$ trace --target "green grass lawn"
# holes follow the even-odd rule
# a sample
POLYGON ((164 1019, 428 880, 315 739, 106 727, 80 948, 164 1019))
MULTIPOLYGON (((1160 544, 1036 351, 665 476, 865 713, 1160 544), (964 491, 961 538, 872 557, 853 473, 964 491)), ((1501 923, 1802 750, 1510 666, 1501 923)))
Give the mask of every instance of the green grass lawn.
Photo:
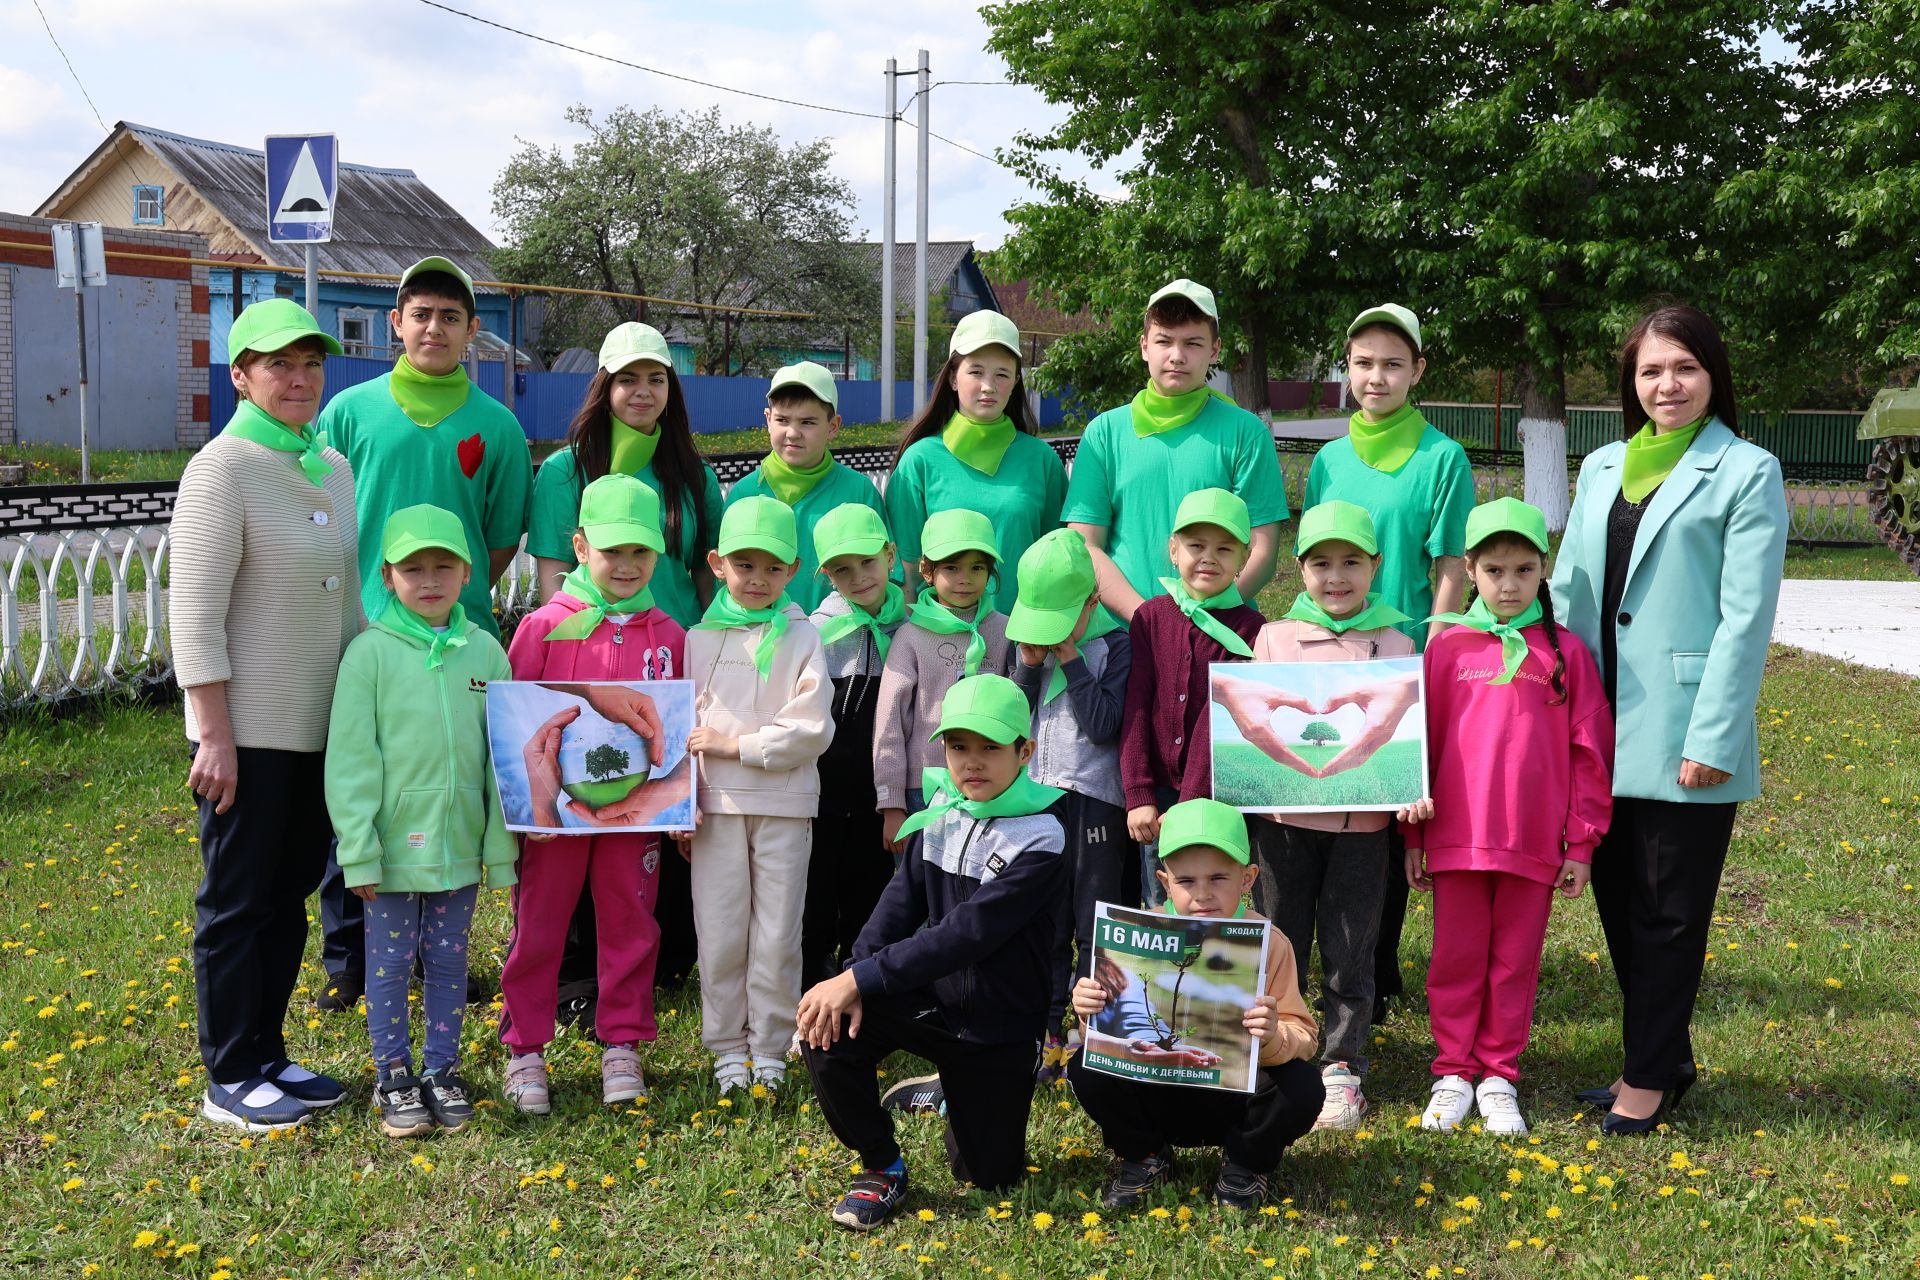
MULTIPOLYGON (((1381 796, 1418 796, 1421 792, 1421 750, 1418 742, 1395 741, 1385 744, 1360 765, 1325 779, 1311 779, 1271 759, 1259 748, 1240 741, 1220 742, 1215 749, 1215 795, 1232 804, 1275 803, 1307 803, 1329 806, 1377 802, 1381 796)), ((1321 746, 1302 744, 1294 749, 1311 766, 1322 767, 1344 748, 1339 744, 1321 746)))
MULTIPOLYGON (((124 706, 0 723, 0 1008, 0 1158, 11 1206, 0 1234, 0 1274, 38 1276, 687 1275, 1301 1276, 1674 1277, 1913 1275, 1920 1260, 1920 936, 1920 683, 1776 649, 1760 701, 1766 796, 1741 811, 1695 1031, 1704 1076, 1670 1129, 1646 1141, 1604 1141, 1569 1093, 1611 1078, 1617 1064, 1616 998, 1589 900, 1559 904, 1551 932, 1523 1095, 1534 1138, 1505 1143, 1474 1131, 1439 1137, 1412 1129, 1430 1077, 1422 990, 1431 916, 1416 896, 1404 950, 1410 999, 1380 1031, 1366 1130, 1308 1137, 1282 1167, 1271 1212, 1242 1217, 1209 1206, 1213 1154, 1183 1155, 1177 1182, 1144 1213, 1098 1213, 1105 1162, 1095 1132, 1064 1090, 1038 1098, 1029 1142, 1037 1174, 1010 1195, 962 1192, 944 1170, 936 1121, 904 1125, 916 1186, 903 1219, 864 1239, 833 1229, 823 1213, 845 1184, 850 1156, 831 1139, 803 1079, 778 1100, 717 1105, 698 1043, 696 992, 665 995, 646 1104, 611 1113, 597 1103, 594 1049, 573 1035, 556 1044, 556 1115, 532 1121, 487 1104, 469 1133, 409 1144, 382 1139, 368 1110, 365 1028, 354 1016, 309 1013, 319 974, 315 936, 289 1028, 297 1056, 354 1082, 351 1102, 301 1133, 249 1139, 195 1119, 202 1080, 193 1033, 191 918, 198 864, 177 711, 124 706)), ((468 1022, 465 1070, 491 1097, 503 1064, 487 1008, 468 1022)), ((503 894, 488 896, 476 927, 475 964, 493 983, 508 925, 503 894)))

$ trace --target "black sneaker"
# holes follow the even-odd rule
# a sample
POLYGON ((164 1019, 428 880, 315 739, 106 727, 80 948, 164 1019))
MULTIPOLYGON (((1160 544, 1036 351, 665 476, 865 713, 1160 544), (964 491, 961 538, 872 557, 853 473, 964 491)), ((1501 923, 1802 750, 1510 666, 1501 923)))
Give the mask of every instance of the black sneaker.
POLYGON ((381 1129, 388 1137, 401 1138, 419 1136, 431 1131, 435 1119, 423 1096, 422 1080, 410 1074, 396 1074, 383 1078, 377 1085, 373 1095, 381 1113, 381 1129))
POLYGON ((1223 1165, 1214 1190, 1214 1202, 1221 1207, 1249 1210, 1257 1209, 1266 1200, 1268 1176, 1252 1171, 1229 1160, 1223 1165))
POLYGON ((423 1099, 434 1123, 451 1132, 459 1130, 472 1118, 473 1108, 469 1098, 470 1089, 464 1080, 451 1071, 428 1073, 421 1077, 420 1082, 423 1099))
POLYGON ((314 999, 318 1011, 331 1013, 352 1011, 364 992, 364 981, 362 976, 351 972, 328 976, 322 989, 314 999))
POLYGON ((944 1089, 938 1073, 905 1079, 886 1090, 880 1100, 883 1107, 911 1114, 943 1113, 945 1105, 944 1089))
POLYGON ((857 1175, 849 1191, 835 1207, 831 1216, 837 1224, 859 1231, 871 1230, 883 1224, 898 1209, 906 1194, 909 1178, 904 1170, 897 1174, 878 1170, 868 1170, 857 1175))
POLYGON ((1154 1152, 1141 1160, 1121 1160, 1102 1195, 1103 1206, 1109 1209, 1124 1209, 1136 1207, 1155 1189, 1169 1182, 1172 1170, 1171 1159, 1154 1152))

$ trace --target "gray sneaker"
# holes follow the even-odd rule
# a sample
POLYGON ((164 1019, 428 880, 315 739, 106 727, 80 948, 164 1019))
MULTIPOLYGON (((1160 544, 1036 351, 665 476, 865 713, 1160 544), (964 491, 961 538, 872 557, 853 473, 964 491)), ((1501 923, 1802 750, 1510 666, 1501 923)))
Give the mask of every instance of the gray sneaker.
POLYGON ((551 1108, 547 1065, 540 1054, 531 1054, 510 1059, 503 1089, 505 1099, 520 1112, 531 1115, 548 1115, 551 1108))
POLYGON ((422 1080, 408 1073, 384 1076, 376 1086, 374 1097, 381 1114, 381 1130, 388 1137, 399 1138, 422 1136, 434 1128, 434 1118, 424 1098, 422 1080))
POLYGON ((603 1051, 602 1064, 603 1102, 609 1106, 635 1100, 645 1095, 646 1087, 638 1052, 631 1048, 612 1046, 603 1051))
POLYGON ((473 1107, 469 1099, 470 1088, 465 1081, 451 1070, 428 1073, 420 1079, 425 1102, 434 1122, 450 1132, 463 1128, 473 1117, 473 1107))

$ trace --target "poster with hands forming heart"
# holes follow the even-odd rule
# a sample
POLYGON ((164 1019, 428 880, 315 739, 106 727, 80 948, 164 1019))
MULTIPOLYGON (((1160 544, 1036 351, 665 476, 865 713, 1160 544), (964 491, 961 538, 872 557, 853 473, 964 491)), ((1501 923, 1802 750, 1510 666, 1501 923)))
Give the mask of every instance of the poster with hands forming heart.
POLYGON ((1427 795, 1427 758, 1422 661, 1418 655, 1353 662, 1223 663, 1210 666, 1213 797, 1246 812, 1293 813, 1362 810, 1397 810, 1427 795))

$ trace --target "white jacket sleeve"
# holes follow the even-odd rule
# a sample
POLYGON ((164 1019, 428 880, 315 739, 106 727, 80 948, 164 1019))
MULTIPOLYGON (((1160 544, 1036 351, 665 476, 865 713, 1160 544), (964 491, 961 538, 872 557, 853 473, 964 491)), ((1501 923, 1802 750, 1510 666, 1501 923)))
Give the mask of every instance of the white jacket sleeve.
POLYGON ((799 669, 790 696, 769 724, 741 736, 738 741, 740 761, 747 766, 772 771, 786 771, 811 763, 825 752, 835 731, 831 712, 832 686, 825 669, 824 651, 817 632, 809 623, 795 622, 788 633, 798 640, 799 669))

